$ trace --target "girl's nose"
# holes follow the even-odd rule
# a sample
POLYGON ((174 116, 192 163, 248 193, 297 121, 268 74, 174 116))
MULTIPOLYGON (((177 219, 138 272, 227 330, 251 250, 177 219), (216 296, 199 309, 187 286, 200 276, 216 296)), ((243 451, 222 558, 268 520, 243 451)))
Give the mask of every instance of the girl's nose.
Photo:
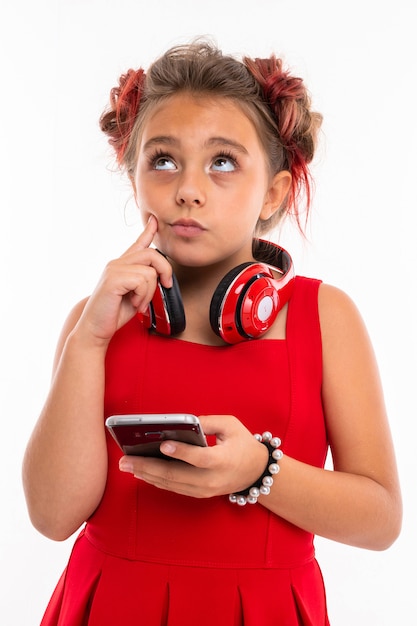
POLYGON ((197 173, 188 173, 184 172, 179 180, 176 196, 176 201, 179 205, 189 207, 200 207, 206 202, 206 194, 204 186, 203 177, 198 175, 197 173))

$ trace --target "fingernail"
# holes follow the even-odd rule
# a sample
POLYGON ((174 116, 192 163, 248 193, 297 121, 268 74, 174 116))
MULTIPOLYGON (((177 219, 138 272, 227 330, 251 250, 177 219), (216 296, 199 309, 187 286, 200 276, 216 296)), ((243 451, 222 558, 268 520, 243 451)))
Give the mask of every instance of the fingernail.
POLYGON ((119 467, 120 471, 131 473, 133 473, 133 467, 132 463, 122 458, 119 462, 119 467))
POLYGON ((165 453, 166 454, 171 454, 175 452, 176 448, 176 446, 172 443, 168 442, 164 442, 160 447, 161 452, 165 453))

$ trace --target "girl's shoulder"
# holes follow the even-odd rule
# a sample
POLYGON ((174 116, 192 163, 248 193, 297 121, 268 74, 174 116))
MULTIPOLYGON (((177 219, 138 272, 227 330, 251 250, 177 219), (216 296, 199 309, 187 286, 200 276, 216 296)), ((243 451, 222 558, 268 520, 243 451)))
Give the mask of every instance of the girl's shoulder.
POLYGON ((332 285, 322 283, 319 288, 318 295, 318 307, 323 353, 323 361, 326 372, 335 374, 340 369, 342 375, 346 377, 347 370, 356 371, 377 370, 374 352, 366 326, 357 306, 349 295, 342 290, 332 285))
POLYGON ((347 326, 351 323, 359 324, 363 325, 362 317, 356 305, 350 296, 341 289, 329 284, 321 282, 318 289, 318 305, 321 328, 331 330, 343 329, 348 332, 347 326))

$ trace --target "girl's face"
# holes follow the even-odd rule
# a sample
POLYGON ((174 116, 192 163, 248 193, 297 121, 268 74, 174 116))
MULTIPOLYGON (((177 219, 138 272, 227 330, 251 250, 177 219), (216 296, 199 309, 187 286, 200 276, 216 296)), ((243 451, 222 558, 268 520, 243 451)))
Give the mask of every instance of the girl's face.
POLYGON ((220 97, 209 99, 184 93, 170 97, 154 109, 147 117, 140 140, 136 170, 132 178, 137 202, 145 222, 151 213, 158 219, 158 230, 154 242, 156 246, 178 264, 188 266, 205 266, 223 262, 232 266, 252 258, 252 240, 258 219, 268 219, 286 196, 290 182, 290 173, 281 172, 273 178, 269 174, 265 152, 253 124, 237 105, 228 99, 220 97))

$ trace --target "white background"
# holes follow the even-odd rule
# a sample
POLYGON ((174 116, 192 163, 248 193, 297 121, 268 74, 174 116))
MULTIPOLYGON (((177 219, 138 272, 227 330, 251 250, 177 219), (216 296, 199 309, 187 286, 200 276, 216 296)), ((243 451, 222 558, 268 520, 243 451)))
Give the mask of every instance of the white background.
POLYGON ((152 0, 3 0, 0 12, 0 256, 0 404, 1 410, 0 623, 9 626, 36 626, 70 552, 73 540, 58 544, 43 538, 30 526, 19 477, 23 451, 47 392, 54 349, 60 328, 71 306, 92 290, 107 260, 120 254, 137 237, 141 229, 127 182, 112 170, 113 162, 107 144, 98 127, 98 118, 119 75, 129 67, 145 66, 172 44, 181 43, 201 34, 211 35, 226 52, 261 56, 276 51, 293 71, 304 77, 312 93, 315 107, 324 114, 322 145, 314 171, 317 187, 308 239, 304 243, 294 228, 285 228, 280 241, 292 253, 298 273, 317 276, 346 290, 357 303, 368 326, 380 365, 401 477, 405 509, 403 534, 390 550, 378 554, 317 539, 317 551, 326 582, 331 626, 384 626, 414 622, 416 538, 416 456, 415 452, 416 390, 416 247, 415 243, 416 183, 416 20, 413 0, 351 0, 348 4, 326 0, 213 0, 209 2, 152 0))

